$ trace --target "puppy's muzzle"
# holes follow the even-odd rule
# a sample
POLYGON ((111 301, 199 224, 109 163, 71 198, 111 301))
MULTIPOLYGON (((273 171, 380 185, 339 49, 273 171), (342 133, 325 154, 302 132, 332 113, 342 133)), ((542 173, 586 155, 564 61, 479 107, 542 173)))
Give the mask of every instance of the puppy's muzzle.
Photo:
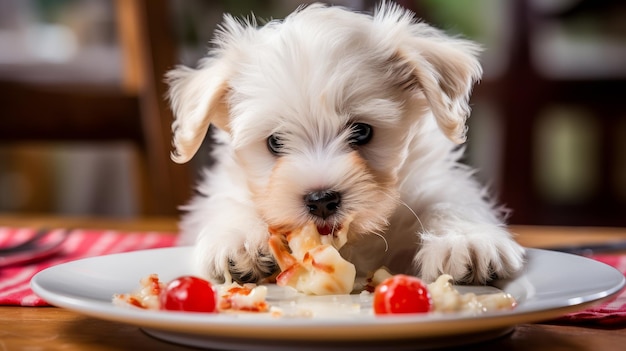
POLYGON ((304 196, 304 202, 310 214, 325 220, 336 213, 339 209, 341 205, 341 196, 340 192, 323 190, 321 191, 314 191, 309 193, 304 196))

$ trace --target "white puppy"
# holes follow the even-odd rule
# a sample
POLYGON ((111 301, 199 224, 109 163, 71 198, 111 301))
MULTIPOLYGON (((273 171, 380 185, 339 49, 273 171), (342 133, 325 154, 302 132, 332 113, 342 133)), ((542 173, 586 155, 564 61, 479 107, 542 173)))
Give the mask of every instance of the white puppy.
POLYGON ((273 273, 277 268, 268 248, 268 228, 295 228, 314 220, 321 235, 331 234, 350 220, 348 241, 340 253, 355 265, 360 276, 385 265, 395 272, 415 274, 430 282, 443 272, 460 282, 483 283, 495 277, 507 277, 523 266, 524 250, 508 234, 499 212, 480 185, 473 178, 471 169, 458 163, 462 150, 456 145, 464 142, 470 90, 483 73, 476 56, 480 49, 471 42, 449 36, 413 18, 413 14, 395 5, 383 3, 373 16, 318 4, 300 8, 282 21, 273 21, 259 28, 254 21, 238 21, 227 14, 214 39, 215 46, 196 68, 179 67, 168 73, 171 104, 177 120, 173 123, 174 161, 182 163, 193 157, 212 123, 216 128, 215 167, 206 171, 195 198, 184 209, 188 212, 181 221, 181 244, 195 244, 194 259, 200 274, 219 282, 228 274, 240 281, 256 281, 273 273))

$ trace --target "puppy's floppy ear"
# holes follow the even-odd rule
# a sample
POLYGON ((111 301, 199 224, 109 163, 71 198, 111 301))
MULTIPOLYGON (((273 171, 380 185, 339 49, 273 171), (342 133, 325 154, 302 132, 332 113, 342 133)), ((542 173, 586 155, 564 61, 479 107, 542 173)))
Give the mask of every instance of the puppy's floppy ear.
POLYGON ((465 123, 470 114, 469 97, 474 84, 481 76, 482 70, 475 55, 477 48, 468 41, 436 38, 414 38, 415 51, 408 53, 408 64, 413 65, 413 73, 429 104, 438 125, 451 140, 457 143, 465 143, 467 127, 465 123))
POLYGON ((175 118, 172 125, 174 149, 171 154, 171 159, 178 163, 188 162, 198 150, 207 132, 210 123, 220 128, 228 131, 228 109, 226 101, 228 90, 227 82, 231 69, 229 64, 224 60, 209 57, 201 61, 198 70, 181 66, 167 73, 166 78, 170 86, 169 97, 175 118))
POLYGON ((451 140, 457 143, 463 143, 465 139, 466 127, 465 122, 470 113, 469 96, 474 85, 480 78, 482 74, 482 69, 477 57, 481 49, 477 44, 467 40, 450 37, 444 33, 424 23, 416 22, 412 13, 402 9, 395 4, 383 3, 378 12, 375 19, 387 29, 387 37, 397 42, 397 49, 396 58, 404 66, 402 70, 410 76, 403 78, 407 88, 420 88, 426 98, 440 128, 451 140))

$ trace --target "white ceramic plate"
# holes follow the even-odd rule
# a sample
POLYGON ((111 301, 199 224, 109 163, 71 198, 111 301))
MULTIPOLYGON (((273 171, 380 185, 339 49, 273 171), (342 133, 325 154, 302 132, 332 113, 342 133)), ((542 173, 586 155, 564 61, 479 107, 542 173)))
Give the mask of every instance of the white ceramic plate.
MULTIPOLYGON (((273 317, 268 314, 214 314, 140 310, 114 306, 111 301, 113 294, 135 291, 139 286, 139 280, 148 274, 157 273, 164 282, 191 272, 189 258, 191 249, 187 247, 175 247, 117 254, 84 259, 55 266, 38 273, 30 282, 34 292, 53 305, 66 308, 90 316, 139 326, 150 335, 173 342, 199 347, 246 350, 305 349, 351 349, 402 348, 421 349, 457 345, 484 340, 508 333, 516 324, 542 321, 583 308, 619 292, 625 284, 625 278, 620 272, 607 265, 575 255, 532 249, 528 249, 528 261, 523 272, 513 279, 497 281, 492 285, 513 295, 518 302, 517 308, 511 311, 484 314, 477 316, 458 314, 436 315, 398 315, 379 317, 372 315, 368 299, 358 295, 350 297, 343 296, 336 299, 325 297, 321 300, 311 300, 310 308, 324 310, 314 317, 273 317)), ((276 287, 271 289, 268 298, 271 304, 280 304, 291 298, 276 287)))

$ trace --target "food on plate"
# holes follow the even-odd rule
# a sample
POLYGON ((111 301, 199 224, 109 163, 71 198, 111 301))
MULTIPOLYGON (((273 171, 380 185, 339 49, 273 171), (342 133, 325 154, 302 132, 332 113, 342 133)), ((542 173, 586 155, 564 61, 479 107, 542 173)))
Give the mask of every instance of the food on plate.
POLYGON ((440 312, 463 312, 480 313, 501 310, 512 310, 518 305, 513 296, 504 292, 478 295, 474 293, 468 293, 462 294, 452 286, 452 276, 444 274, 438 277, 435 282, 427 285, 433 299, 434 310, 440 312))
POLYGON ((459 312, 466 312, 477 314, 492 311, 513 309, 517 304, 516 300, 508 293, 502 292, 478 295, 474 293, 460 293, 452 284, 452 277, 445 274, 441 275, 432 283, 426 285, 417 277, 402 275, 391 275, 386 269, 382 268, 375 272, 369 280, 368 286, 375 286, 373 308, 375 314, 417 313, 434 312, 442 313, 459 312))
POLYGON ((347 241, 348 222, 333 232, 323 235, 319 233, 317 227, 312 221, 304 226, 297 229, 286 231, 270 228, 269 247, 276 260, 281 271, 276 278, 276 284, 280 286, 289 286, 303 293, 313 295, 348 294, 353 290, 356 273, 355 265, 342 258, 338 250, 347 241))
POLYGON ((267 313, 273 317, 299 317, 332 316, 368 313, 369 305, 374 315, 416 313, 459 313, 480 314, 485 312, 514 309, 517 303, 511 295, 504 292, 481 294, 459 292, 452 284, 450 275, 441 275, 434 283, 426 284, 416 277, 405 275, 392 275, 386 269, 381 268, 373 274, 369 281, 369 286, 373 288, 373 293, 367 289, 357 295, 313 296, 298 292, 291 288, 281 292, 282 296, 270 304, 267 299, 268 285, 247 284, 241 285, 235 282, 217 285, 212 285, 207 281, 193 276, 183 276, 175 279, 166 284, 160 281, 157 274, 152 274, 141 279, 141 286, 135 293, 113 295, 113 301, 116 305, 154 310, 168 310, 192 312, 223 313, 267 313))
POLYGON ((427 286, 417 277, 400 274, 389 277, 376 286, 374 294, 373 307, 375 314, 419 313, 425 313, 431 311, 433 304, 431 296, 427 286))
POLYGON ((282 235, 273 234, 270 242, 276 255, 282 260, 279 264, 283 270, 276 279, 286 287, 275 292, 281 295, 270 304, 268 300, 268 286, 252 284, 241 285, 235 282, 214 285, 203 279, 192 276, 182 276, 165 283, 161 282, 157 274, 151 274, 141 279, 139 289, 134 292, 113 295, 113 303, 122 306, 153 310, 167 310, 191 312, 222 313, 247 312, 262 313, 266 312, 273 317, 310 317, 320 315, 337 316, 343 314, 369 314, 370 307, 374 315, 417 313, 461 313, 478 314, 486 312, 513 309, 518 304, 510 294, 503 292, 480 294, 470 292, 462 293, 453 285, 451 276, 443 274, 430 284, 426 284, 417 277, 401 274, 393 275, 384 267, 377 270, 367 280, 368 284, 360 294, 350 294, 355 277, 354 266, 345 261, 334 247, 320 242, 316 227, 306 226, 299 231, 286 234, 290 246, 287 248, 282 235), (310 295, 330 295, 334 296, 312 296, 310 295))
POLYGON ((240 285, 234 282, 233 283, 221 285, 218 290, 219 301, 218 308, 221 311, 235 311, 258 312, 265 312, 269 310, 269 306, 266 300, 267 290, 267 286, 258 286, 255 284, 248 284, 240 285))
POLYGON ((115 294, 113 297, 113 303, 122 306, 128 305, 144 309, 155 310, 161 309, 160 296, 161 293, 164 289, 166 285, 160 282, 157 274, 151 274, 145 277, 140 280, 140 288, 133 293, 115 294))
POLYGON ((209 312, 207 313, 234 311, 257 312, 265 312, 270 308, 266 301, 267 287, 248 284, 242 286, 236 283, 220 285, 217 289, 209 282, 201 278, 190 276, 179 277, 165 284, 160 281, 157 274, 152 274, 140 280, 141 287, 136 292, 123 294, 114 294, 113 303, 120 306, 132 306, 144 309, 195 312, 209 312))
POLYGON ((183 276, 170 281, 160 293, 160 308, 167 310, 198 312, 216 312, 216 293, 210 282, 193 276, 183 276))

